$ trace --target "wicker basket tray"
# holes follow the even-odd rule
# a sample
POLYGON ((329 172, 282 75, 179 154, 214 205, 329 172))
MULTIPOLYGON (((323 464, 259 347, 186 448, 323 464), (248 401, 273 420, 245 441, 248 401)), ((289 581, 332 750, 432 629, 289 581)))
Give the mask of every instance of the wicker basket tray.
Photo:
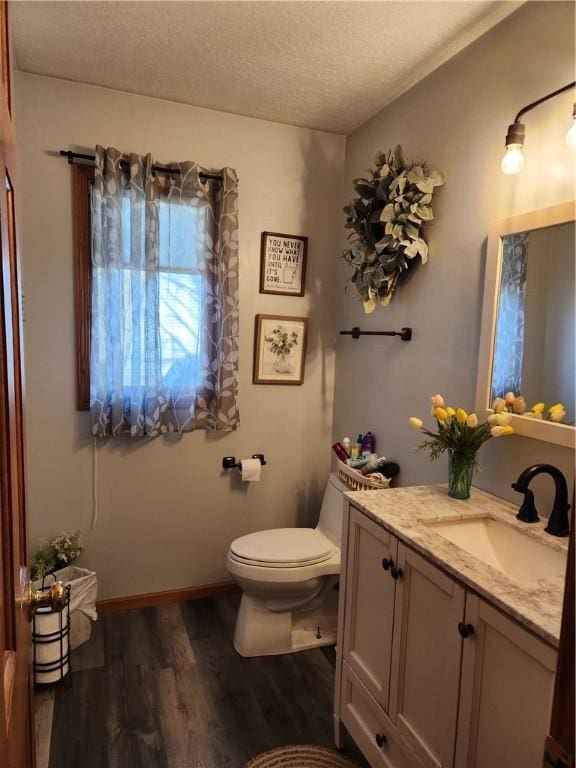
POLYGON ((337 462, 337 474, 340 480, 353 490, 380 490, 389 488, 391 479, 385 478, 383 482, 372 479, 368 476, 364 476, 361 472, 350 467, 339 459, 337 462))

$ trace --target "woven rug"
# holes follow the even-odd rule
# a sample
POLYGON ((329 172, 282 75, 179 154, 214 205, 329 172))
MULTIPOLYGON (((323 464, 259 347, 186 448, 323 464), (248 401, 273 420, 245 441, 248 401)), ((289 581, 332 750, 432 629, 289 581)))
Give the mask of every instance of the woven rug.
POLYGON ((357 768, 356 764, 352 762, 337 751, 316 746, 306 745, 298 745, 278 748, 258 755, 245 764, 244 768, 357 768))

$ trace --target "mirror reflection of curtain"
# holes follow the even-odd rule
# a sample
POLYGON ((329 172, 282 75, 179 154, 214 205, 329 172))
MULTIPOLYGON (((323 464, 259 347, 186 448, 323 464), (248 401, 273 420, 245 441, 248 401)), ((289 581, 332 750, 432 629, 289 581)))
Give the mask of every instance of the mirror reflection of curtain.
POLYGON ((492 398, 502 396, 510 391, 519 394, 521 390, 521 382, 524 348, 525 324, 525 307, 527 264, 529 233, 525 232, 506 236, 502 240, 502 268, 492 374, 492 398))

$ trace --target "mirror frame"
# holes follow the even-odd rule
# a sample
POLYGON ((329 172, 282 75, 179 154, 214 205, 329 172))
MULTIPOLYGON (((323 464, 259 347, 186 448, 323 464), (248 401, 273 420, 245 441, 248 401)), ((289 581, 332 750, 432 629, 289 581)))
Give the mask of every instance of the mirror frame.
MULTIPOLYGON (((500 220, 492 224, 489 231, 485 276, 476 397, 476 409, 478 414, 487 417, 490 413, 493 358, 501 276, 503 247, 502 242, 505 236, 524 231, 540 229, 576 221, 576 200, 500 220)), ((517 434, 571 448, 576 448, 576 427, 565 424, 513 415, 512 425, 517 434)))

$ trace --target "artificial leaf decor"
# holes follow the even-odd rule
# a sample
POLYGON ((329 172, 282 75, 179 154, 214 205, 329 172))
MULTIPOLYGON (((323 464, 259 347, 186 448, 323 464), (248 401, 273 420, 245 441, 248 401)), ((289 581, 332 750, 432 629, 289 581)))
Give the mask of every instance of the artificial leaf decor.
POLYGON ((435 170, 430 170, 424 162, 408 161, 399 144, 394 150, 378 151, 375 156, 375 168, 370 171, 367 178, 356 178, 352 184, 356 195, 344 209, 346 216, 346 228, 352 230, 349 236, 350 246, 343 255, 354 271, 351 279, 361 296, 366 314, 373 312, 378 300, 384 306, 388 305, 396 288, 419 261, 425 263, 428 257, 428 246, 423 235, 423 225, 434 218, 431 205, 435 188, 445 183, 444 175, 435 170))

